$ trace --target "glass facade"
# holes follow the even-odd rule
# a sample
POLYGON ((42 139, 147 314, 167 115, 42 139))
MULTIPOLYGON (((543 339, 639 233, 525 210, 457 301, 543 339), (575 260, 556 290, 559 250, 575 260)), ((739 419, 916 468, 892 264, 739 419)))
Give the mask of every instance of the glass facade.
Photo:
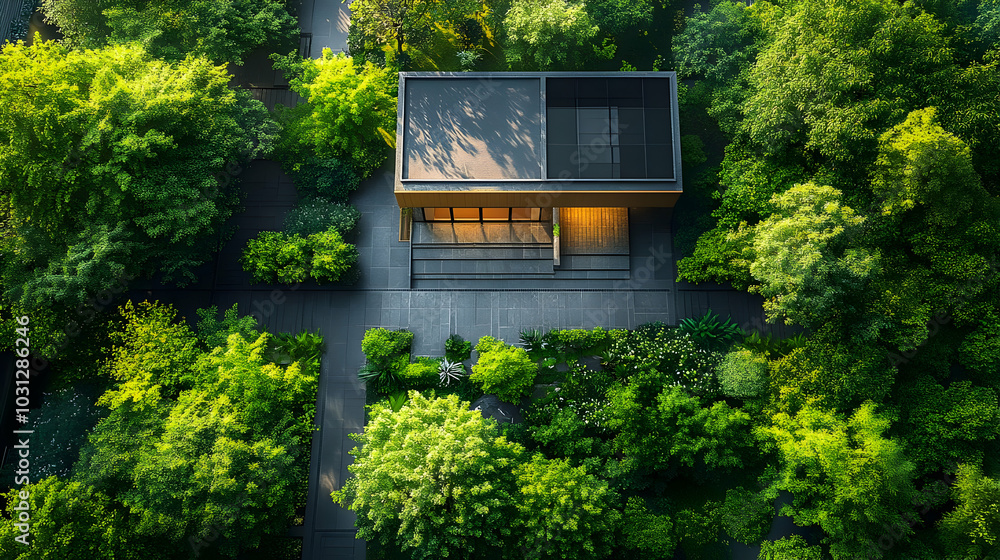
POLYGON ((496 222, 527 221, 541 221, 541 213, 539 208, 423 208, 423 221, 456 222, 469 222, 473 221, 496 222))

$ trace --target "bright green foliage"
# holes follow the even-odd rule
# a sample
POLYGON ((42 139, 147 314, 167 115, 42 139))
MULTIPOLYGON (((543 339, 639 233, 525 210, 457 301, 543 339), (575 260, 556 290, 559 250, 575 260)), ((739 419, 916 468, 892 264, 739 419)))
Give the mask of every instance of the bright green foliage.
POLYGON ((665 560, 673 558, 676 545, 674 535, 673 524, 669 515, 663 514, 656 514, 648 510, 644 501, 637 497, 630 497, 627 502, 623 515, 623 522, 624 546, 629 549, 638 550, 642 558, 649 558, 655 560, 665 560))
POLYGON ((723 351, 729 348, 733 342, 742 336, 743 332, 730 318, 720 322, 717 316, 709 310, 705 315, 696 319, 692 318, 685 318, 681 320, 677 330, 680 333, 689 335, 701 347, 710 351, 723 351))
POLYGON ((614 532, 621 514, 609 506, 611 496, 606 482, 588 474, 583 467, 572 467, 564 460, 549 460, 537 453, 531 459, 517 466, 514 471, 518 486, 516 532, 517 558, 534 559, 604 559, 611 552, 614 532))
POLYGON ((368 362, 379 367, 387 367, 398 357, 405 356, 407 364, 409 360, 409 353, 413 338, 413 333, 405 330, 392 331, 382 328, 367 329, 362 341, 362 349, 368 362))
POLYGON ((512 70, 568 70, 581 69, 589 61, 595 58, 611 58, 615 48, 605 49, 599 48, 594 41, 600 31, 590 17, 584 4, 568 0, 514 0, 503 21, 507 36, 505 53, 512 70))
POLYGON ((200 352, 197 339, 186 324, 177 321, 177 311, 173 307, 157 303, 143 302, 136 304, 129 301, 119 309, 123 327, 110 335, 113 346, 107 371, 112 378, 123 383, 123 387, 154 387, 165 395, 176 396, 182 388, 190 387, 195 362, 200 352))
POLYGON ((256 282, 265 283, 281 283, 290 284, 312 279, 320 283, 337 281, 344 277, 357 261, 358 253, 354 245, 344 242, 340 233, 332 227, 324 231, 305 236, 266 231, 250 241, 241 259, 244 270, 250 272, 256 282))
MULTIPOLYGON (((96 426, 76 468, 78 478, 108 492, 111 498, 128 506, 137 533, 171 546, 191 546, 187 538, 204 539, 214 529, 223 536, 216 544, 223 555, 234 558, 241 549, 254 548, 264 534, 274 534, 286 528, 292 518, 304 478, 313 417, 317 378, 315 372, 305 373, 297 362, 284 367, 265 362, 269 334, 250 342, 233 333, 224 347, 200 356, 195 364, 191 388, 180 393, 176 400, 165 398, 148 377, 131 373, 121 376, 130 380, 105 393, 97 403, 110 409, 109 416, 96 426)), ((112 362, 111 370, 122 370, 127 364, 121 355, 112 362)))
POLYGON ((790 5, 780 17, 765 22, 765 30, 774 37, 761 51, 749 73, 752 91, 744 107, 746 118, 740 128, 770 153, 777 153, 794 146, 840 162, 864 161, 874 152, 878 135, 891 125, 902 120, 909 111, 932 104, 942 84, 948 81, 952 55, 940 23, 911 5, 902 5, 894 0, 802 0, 790 5))
POLYGON ((545 334, 542 340, 560 352, 567 353, 576 353, 595 352, 603 348, 609 337, 609 332, 600 327, 596 327, 592 330, 582 329, 572 329, 552 330, 545 334))
POLYGON ((612 331, 612 340, 603 358, 605 368, 614 371, 616 376, 625 377, 653 370, 659 373, 665 383, 678 385, 696 394, 714 394, 717 390, 714 372, 720 356, 697 346, 691 336, 666 327, 624 331, 612 331))
POLYGON ((653 12, 653 5, 647 0, 585 0, 585 7, 593 22, 606 34, 617 37, 636 33, 648 28, 652 24, 653 12))
POLYGON ((407 365, 399 374, 400 379, 405 387, 409 389, 423 389, 438 386, 440 378, 439 373, 441 362, 441 358, 417 357, 414 362, 407 365))
POLYGON ((806 540, 802 537, 798 535, 792 535, 773 541, 766 540, 762 543, 760 553, 758 557, 759 560, 823 560, 822 548, 818 546, 809 546, 806 540))
POLYGON ((827 343, 814 337, 809 339, 804 346, 791 351, 788 355, 771 364, 770 372, 775 409, 791 413, 811 402, 828 409, 847 411, 869 399, 879 402, 889 394, 896 372, 886 358, 884 350, 878 347, 860 344, 827 343))
POLYGON ((304 198, 316 198, 336 202, 346 202, 350 194, 356 190, 360 184, 360 179, 351 167, 334 158, 321 159, 314 157, 307 157, 306 161, 297 166, 292 165, 289 171, 292 176, 299 194, 304 198))
POLYGON ((873 188, 883 200, 882 210, 885 215, 903 213, 918 207, 925 209, 924 217, 930 225, 949 227, 968 214, 970 210, 988 196, 982 187, 973 166, 969 147, 957 137, 947 132, 937 124, 934 108, 911 112, 904 122, 882 135, 873 188))
POLYGON ((495 394, 505 402, 517 403, 523 397, 531 392, 538 369, 537 364, 528 357, 527 352, 523 349, 508 345, 501 341, 489 336, 483 336, 475 347, 478 354, 477 363, 473 365, 470 380, 481 385, 484 392, 495 394))
POLYGON ((325 160, 332 158, 351 165, 361 179, 370 176, 387 158, 396 127, 396 99, 397 75, 390 71, 367 62, 357 66, 350 57, 324 49, 322 58, 286 61, 286 66, 295 74, 289 81, 291 88, 309 102, 281 113, 285 128, 282 135, 281 147, 282 156, 295 172, 310 174, 308 166, 314 162, 313 156, 325 160))
MULTIPOLYGON (((676 540, 687 557, 700 558, 706 556, 700 552, 716 540, 720 527, 717 511, 718 503, 711 501, 696 509, 684 509, 677 512, 674 517, 676 540)), ((718 557, 718 553, 707 557, 718 557)))
POLYGON ((42 9, 48 19, 55 23, 73 46, 91 48, 109 44, 136 42, 142 44, 157 57, 181 61, 187 54, 203 55, 219 63, 241 63, 243 56, 261 45, 284 49, 292 46, 297 27, 295 19, 288 11, 283 0, 157 0, 142 2, 131 0, 42 0, 42 9))
POLYGON ((146 549, 128 533, 121 511, 117 511, 107 496, 91 487, 77 482, 68 482, 52 476, 35 483, 11 490, 5 497, 6 506, 4 519, 0 519, 0 556, 12 560, 138 560, 153 552, 146 549), (18 495, 20 491, 28 492, 27 513, 30 518, 30 534, 18 530, 14 524, 20 512, 15 510, 23 501, 18 495), (25 534, 30 547, 14 539, 25 534))
POLYGON ((259 335, 257 319, 251 315, 239 318, 238 311, 238 305, 234 304, 231 308, 225 310, 222 321, 218 319, 218 309, 215 305, 205 308, 196 310, 199 320, 196 327, 198 338, 210 349, 225 346, 230 334, 239 333, 246 339, 256 339, 259 335))
POLYGON ((716 369, 722 391, 725 395, 740 398, 756 397, 766 391, 768 384, 768 360, 763 356, 746 349, 738 349, 726 354, 716 369))
POLYGON ((641 374, 633 376, 627 385, 617 385, 608 391, 608 400, 605 410, 607 427, 615 433, 614 446, 624 454, 623 472, 642 472, 652 470, 666 470, 680 465, 691 468, 736 469, 743 466, 742 458, 752 446, 750 434, 750 416, 741 410, 732 408, 723 402, 716 402, 708 406, 701 398, 689 395, 682 387, 664 385, 662 376, 641 374))
POLYGON ((380 404, 372 405, 369 421, 363 433, 350 436, 360 444, 351 451, 355 461, 348 467, 352 474, 332 499, 357 513, 358 538, 396 544, 415 559, 452 557, 479 558, 509 542, 518 516, 518 487, 512 472, 524 455, 524 449, 497 435, 496 423, 486 419, 477 411, 472 411, 454 395, 430 400, 411 390, 409 403, 397 413, 380 404))
POLYGON ((332 228, 345 237, 354 231, 361 216, 360 212, 355 207, 343 204, 334 203, 321 199, 307 199, 298 204, 287 216, 284 223, 284 232, 289 235, 299 235, 304 237, 324 232, 332 228))
POLYGON ((963 552, 969 557, 985 557, 987 552, 995 551, 1000 537, 1000 482, 992 478, 984 476, 979 468, 968 464, 963 464, 958 467, 957 480, 952 490, 953 498, 957 504, 954 510, 946 514, 940 523, 943 535, 948 545, 949 552, 963 552))
POLYGON ((273 133, 264 106, 228 86, 229 73, 205 59, 192 57, 173 64, 155 59, 136 45, 73 52, 53 42, 39 42, 32 46, 8 45, 0 55, 0 72, 5 82, 0 94, 0 199, 10 202, 4 205, 5 230, 3 280, 5 297, 30 309, 53 306, 74 307, 102 290, 110 290, 134 276, 160 271, 168 281, 178 277, 194 279, 191 269, 202 263, 216 246, 221 225, 232 213, 237 198, 230 184, 244 161, 263 155, 273 133))
POLYGON ((749 270, 760 285, 753 288, 766 298, 764 306, 770 318, 784 317, 787 323, 796 323, 815 328, 834 313, 857 314, 850 310, 853 296, 878 269, 878 253, 864 249, 849 247, 848 242, 853 233, 865 220, 840 202, 840 192, 832 188, 810 183, 796 186, 772 199, 777 211, 770 217, 756 226, 754 237, 755 259, 749 270))
POLYGON ((758 428, 761 437, 774 441, 784 466, 776 488, 792 492, 795 505, 784 507, 785 514, 791 513, 798 525, 818 524, 824 531, 833 557, 865 557, 889 526, 905 540, 913 531, 903 514, 909 514, 916 493, 913 483, 914 465, 905 457, 902 445, 884 436, 890 424, 888 419, 876 412, 874 403, 868 402, 859 407, 847 421, 832 413, 813 407, 805 407, 793 416, 783 413, 774 415, 772 428, 758 428))
POLYGON ((917 463, 919 474, 930 473, 957 463, 966 462, 979 465, 984 455, 984 450, 1000 437, 1000 412, 996 391, 991 388, 974 386, 968 381, 954 381, 946 389, 930 377, 921 377, 913 385, 905 387, 898 393, 902 411, 900 428, 912 458, 917 463))
POLYGON ((724 529, 729 536, 742 543, 749 545, 756 544, 766 537, 771 526, 774 515, 773 499, 766 493, 756 493, 740 487, 727 490, 725 500, 719 510, 720 520, 724 529))

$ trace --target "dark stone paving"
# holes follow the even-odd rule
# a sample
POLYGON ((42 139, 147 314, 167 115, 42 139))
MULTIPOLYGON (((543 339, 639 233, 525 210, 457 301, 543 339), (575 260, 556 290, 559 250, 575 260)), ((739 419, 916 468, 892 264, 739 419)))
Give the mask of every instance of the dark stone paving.
POLYGON ((280 229, 285 214, 295 204, 295 189, 274 162, 257 161, 241 174, 246 192, 246 211, 232 221, 239 229, 214 262, 202 268, 199 282, 184 289, 158 289, 151 283, 133 293, 133 297, 150 297, 174 303, 190 319, 195 318, 194 309, 214 304, 223 309, 237 303, 241 314, 253 313, 271 332, 318 330, 326 337, 327 349, 322 366, 311 466, 309 500, 303 534, 305 559, 364 559, 365 545, 354 538, 354 514, 332 503, 330 492, 342 486, 354 443, 347 435, 363 429, 365 393, 355 374, 364 361, 360 343, 366 329, 374 327, 406 328, 414 332, 413 354, 443 356, 445 339, 453 332, 473 341, 487 334, 515 343, 521 329, 632 327, 651 321, 674 323, 684 317, 701 315, 708 309, 748 325, 760 317, 760 298, 724 289, 677 288, 671 244, 669 209, 634 209, 630 210, 631 270, 629 280, 598 279, 492 280, 480 285, 467 281, 441 280, 429 290, 427 286, 409 288, 410 246, 398 240, 399 211, 393 196, 391 164, 365 183, 351 200, 363 213, 356 241, 360 252, 360 280, 354 286, 269 286, 252 284, 237 262, 247 240, 261 230, 280 229))

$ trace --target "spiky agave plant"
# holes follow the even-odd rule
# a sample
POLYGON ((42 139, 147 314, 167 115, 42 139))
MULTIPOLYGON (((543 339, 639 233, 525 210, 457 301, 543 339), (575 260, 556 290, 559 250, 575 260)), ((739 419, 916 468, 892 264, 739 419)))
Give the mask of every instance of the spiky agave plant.
POLYGON ((443 359, 439 367, 440 384, 447 386, 453 381, 459 381, 465 374, 464 365, 460 362, 455 362, 445 359, 443 359))

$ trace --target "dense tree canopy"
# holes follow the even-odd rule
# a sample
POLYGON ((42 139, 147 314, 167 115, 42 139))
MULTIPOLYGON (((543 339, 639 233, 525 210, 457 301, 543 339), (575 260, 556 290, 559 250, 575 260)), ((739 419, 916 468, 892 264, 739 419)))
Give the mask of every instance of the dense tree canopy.
POLYGON ((614 51, 602 48, 595 43, 600 29, 592 20, 585 5, 571 0, 513 0, 504 22, 507 38, 506 57, 513 70, 570 70, 579 69, 590 60, 601 57, 610 58, 614 51))
POLYGON ((298 23, 289 12, 285 0, 156 0, 143 2, 135 0, 42 0, 42 9, 48 19, 59 27, 69 44, 76 47, 93 48, 111 44, 138 42, 154 55, 172 60, 181 60, 188 54, 203 55, 218 63, 241 63, 243 55, 260 46, 269 46, 281 51, 291 50, 298 23))
POLYGON ((220 225, 232 214, 236 200, 233 181, 244 162, 265 152, 273 132, 263 105, 228 87, 229 74, 205 59, 193 57, 174 64, 155 59, 137 45, 73 52, 53 42, 6 46, 0 56, 0 73, 3 77, 0 116, 0 196, 4 201, 3 297, 28 309, 77 306, 99 291, 112 288, 132 277, 160 272, 166 278, 194 279, 190 269, 203 262, 218 244, 220 225))

